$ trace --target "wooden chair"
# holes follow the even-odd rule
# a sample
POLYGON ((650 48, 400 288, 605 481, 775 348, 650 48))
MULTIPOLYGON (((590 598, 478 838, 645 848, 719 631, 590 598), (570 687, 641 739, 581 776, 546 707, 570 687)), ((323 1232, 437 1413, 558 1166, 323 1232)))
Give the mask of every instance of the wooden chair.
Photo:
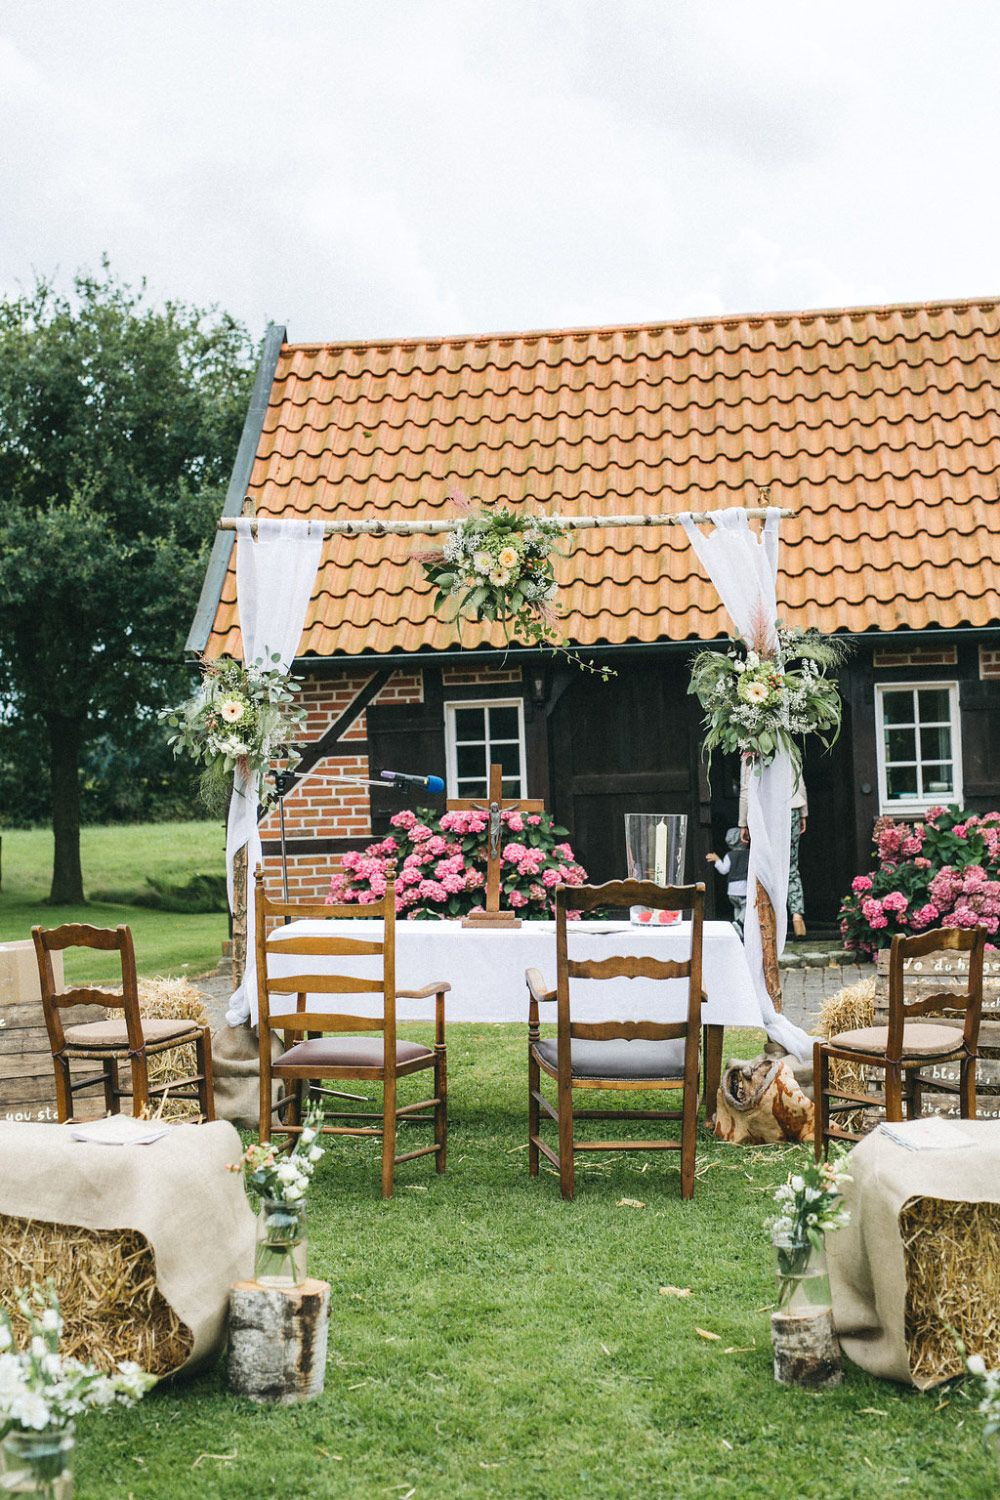
MULTIPOLYGON (((440 981, 417 991, 395 989, 395 882, 389 876, 383 901, 349 906, 272 901, 266 894, 259 865, 257 871, 256 939, 260 1054, 260 1139, 267 1142, 275 1132, 288 1134, 288 1145, 302 1127, 303 1096, 306 1086, 326 1080, 364 1080, 383 1084, 382 1112, 327 1112, 327 1120, 378 1120, 380 1126, 322 1126, 325 1133, 382 1137, 381 1196, 392 1197, 395 1165, 420 1157, 434 1154, 438 1173, 445 1172, 447 1151, 447 1086, 444 997, 451 985, 440 981), (267 934, 267 919, 338 919, 379 918, 383 923, 383 941, 330 936, 299 936, 283 940, 267 934), (381 977, 368 978, 304 970, 289 977, 269 977, 268 956, 278 954, 307 958, 382 955, 381 977), (424 999, 435 998, 435 1047, 397 1039, 396 998, 424 999), (364 993, 382 995, 382 1014, 377 1017, 307 1011, 307 994, 364 993), (434 1074, 434 1096, 406 1106, 397 1104, 398 1079, 432 1067, 434 1074), (435 1144, 396 1155, 397 1126, 401 1122, 433 1124, 435 1144), (271 1000, 277 995, 296 995, 296 1010, 271 1015, 271 1000), (272 1061, 271 1029, 283 1031, 285 1050, 272 1061), (292 1085, 272 1104, 272 1080, 292 1085), (381 1036, 363 1037, 357 1033, 382 1032, 381 1036)), ((356 1096, 324 1088, 320 1092, 350 1099, 356 1096)))
POLYGON ((904 1092, 909 1119, 921 1114, 922 1067, 958 1059, 960 1067, 959 1100, 961 1118, 976 1118, 976 1063, 983 994, 984 930, 936 929, 909 937, 898 935, 892 941, 889 964, 888 1025, 866 1027, 841 1033, 814 1045, 814 1073, 816 1110, 815 1153, 819 1161, 833 1139, 857 1142, 863 1138, 831 1122, 831 1116, 856 1112, 860 1106, 884 1105, 886 1121, 902 1121, 904 1092), (905 1001, 904 962, 942 951, 969 953, 968 980, 966 992, 942 991, 909 1003, 905 1001), (830 1083, 830 1061, 836 1059, 883 1071, 885 1083, 884 1095, 850 1093, 830 1083), (911 1018, 964 1011, 964 1026, 917 1022, 911 1018))
POLYGON ((705 886, 663 887, 651 883, 627 881, 594 886, 556 887, 556 990, 548 990, 537 968, 526 971, 529 994, 529 1135, 528 1162, 530 1175, 537 1175, 542 1154, 559 1170, 562 1197, 574 1197, 574 1153, 588 1151, 677 1150, 681 1151, 681 1196, 690 1199, 694 1193, 701 1011, 705 996, 702 989, 702 950, 705 886), (692 912, 690 957, 684 962, 635 955, 586 961, 569 959, 567 948, 567 908, 585 911, 601 906, 623 907, 633 905, 692 912), (574 1022, 571 1017, 570 980, 611 978, 688 979, 687 1018, 678 1022, 636 1021, 574 1022), (682 1120, 681 1140, 576 1140, 574 1124, 577 1119, 622 1120, 682 1120), (682 1089, 681 1110, 574 1110, 573 1090, 641 1091, 682 1089), (539 1004, 556 1001, 557 1036, 553 1041, 539 1038, 539 1004), (558 1126, 558 1151, 552 1150, 539 1134, 542 1112, 558 1126), (542 1072, 557 1082, 557 1101, 554 1107, 541 1091, 542 1072), (663 1043, 683 1038, 683 1062, 663 1043))
POLYGON ((141 1115, 152 1099, 169 1093, 171 1099, 197 1099, 203 1121, 215 1120, 210 1030, 185 1019, 144 1019, 140 1014, 133 940, 129 926, 106 929, 80 924, 70 924, 47 930, 35 925, 32 931, 38 965, 43 1011, 53 1057, 58 1118, 61 1123, 73 1118, 73 1095, 100 1084, 109 1113, 120 1113, 120 1099, 131 1096, 134 1116, 141 1115), (120 953, 122 984, 120 993, 99 988, 78 986, 57 991, 50 953, 71 948, 85 948, 120 953), (150 1086, 147 1057, 192 1043, 196 1049, 197 1073, 173 1082, 150 1086), (123 1012, 123 1018, 63 1026, 62 1010, 79 1005, 96 1005, 123 1012), (71 1060, 100 1061, 101 1072, 72 1081, 71 1060), (131 1089, 123 1089, 118 1078, 120 1061, 130 1064, 131 1089))

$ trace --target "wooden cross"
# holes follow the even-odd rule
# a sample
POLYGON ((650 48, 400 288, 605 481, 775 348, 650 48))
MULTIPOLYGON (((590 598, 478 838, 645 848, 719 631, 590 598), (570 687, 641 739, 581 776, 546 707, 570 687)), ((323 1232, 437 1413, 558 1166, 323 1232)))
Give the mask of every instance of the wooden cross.
POLYGON ((447 811, 479 811, 488 813, 488 861, 485 910, 470 913, 463 921, 463 927, 518 928, 521 924, 512 911, 500 910, 501 862, 503 835, 502 809, 513 809, 528 812, 544 812, 544 801, 528 799, 504 799, 502 793, 503 770, 499 764, 491 764, 489 769, 488 802, 485 807, 480 799, 448 799, 447 811))

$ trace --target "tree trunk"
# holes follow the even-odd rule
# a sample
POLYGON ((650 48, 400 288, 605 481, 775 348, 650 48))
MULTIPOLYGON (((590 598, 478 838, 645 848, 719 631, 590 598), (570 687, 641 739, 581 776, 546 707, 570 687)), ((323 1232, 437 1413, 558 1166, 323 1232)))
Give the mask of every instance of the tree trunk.
POLYGON ((47 720, 51 782, 52 825, 54 836, 54 864, 49 902, 54 905, 78 904, 84 902, 80 848, 80 800, 79 763, 82 736, 79 719, 51 715, 47 720))
POLYGON ((229 1389, 234 1393, 261 1402, 288 1404, 308 1400, 322 1393, 326 1366, 330 1285, 310 1278, 297 1287, 275 1288, 247 1281, 234 1283, 230 1293, 229 1352, 229 1389))
POLYGON ((842 1379, 840 1348, 834 1329, 831 1310, 827 1308, 804 1315, 776 1311, 771 1316, 774 1378, 779 1383, 815 1390, 838 1385, 842 1379))

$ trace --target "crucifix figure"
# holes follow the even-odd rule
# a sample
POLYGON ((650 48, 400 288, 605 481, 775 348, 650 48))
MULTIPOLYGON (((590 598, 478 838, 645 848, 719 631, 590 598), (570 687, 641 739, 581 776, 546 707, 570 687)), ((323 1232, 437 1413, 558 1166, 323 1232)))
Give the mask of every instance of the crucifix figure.
POLYGON ((501 811, 507 809, 528 812, 544 812, 544 802, 531 799, 504 799, 502 792, 503 771, 499 764, 490 764, 487 805, 476 799, 448 799, 447 811, 471 811, 488 812, 488 860, 485 910, 471 912, 463 921, 463 927, 519 928, 521 924, 512 911, 500 910, 501 860, 503 840, 503 826, 501 811))

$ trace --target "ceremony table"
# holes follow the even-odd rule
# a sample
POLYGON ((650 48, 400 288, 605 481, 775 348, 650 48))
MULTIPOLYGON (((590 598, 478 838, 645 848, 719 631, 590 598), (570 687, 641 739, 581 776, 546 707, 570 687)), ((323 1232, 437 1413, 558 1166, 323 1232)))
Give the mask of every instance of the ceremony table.
MULTIPOLYGON (((452 985, 445 1009, 450 1022, 527 1022, 528 1005, 524 970, 536 966, 551 986, 555 984, 555 923, 528 920, 518 929, 464 929, 459 921, 401 921, 396 924, 396 988, 417 989, 440 979, 452 985)), ((721 1064, 722 1036, 724 1026, 760 1028, 763 1023, 743 948, 735 929, 726 922, 705 922, 703 929, 703 986, 708 998, 701 1011, 705 1034, 705 1098, 713 1110, 721 1064)), ((686 1012, 687 980, 654 981, 638 979, 570 981, 573 1019, 683 1021, 686 1012)), ((690 923, 655 928, 605 921, 571 923, 567 934, 570 959, 593 959, 630 955, 685 961, 690 953, 690 923)), ((381 956, 284 957, 272 948, 268 958, 268 974, 277 979, 307 970, 365 976, 378 975, 381 956)), ((380 940, 383 926, 378 920, 302 920, 275 929, 269 941, 274 944, 299 935, 380 940)), ((338 1007, 358 1015, 380 1015, 381 998, 360 994, 338 998, 338 1007)), ((432 1020, 433 1001, 398 1000, 397 1020, 432 1020)), ((295 1007, 295 996, 275 995, 270 1002, 273 1017, 295 1007)), ((312 995, 306 1005, 315 1010, 329 1009, 329 995, 312 995)), ((555 1020, 555 1005, 542 1007, 542 1022, 555 1020)))

